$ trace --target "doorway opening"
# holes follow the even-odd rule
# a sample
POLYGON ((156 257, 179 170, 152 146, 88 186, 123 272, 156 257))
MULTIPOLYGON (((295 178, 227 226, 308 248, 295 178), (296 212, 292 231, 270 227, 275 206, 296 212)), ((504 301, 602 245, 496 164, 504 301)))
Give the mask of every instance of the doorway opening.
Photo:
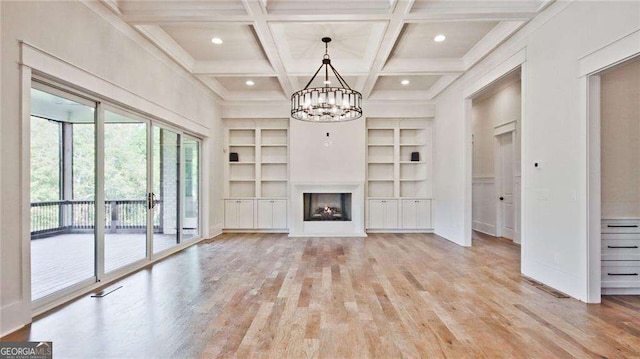
MULTIPOLYGON (((637 165, 640 161, 640 101, 640 55, 589 76, 589 100, 590 134, 589 138, 590 170, 590 213, 598 212, 588 220, 593 229, 591 239, 597 238, 597 247, 600 251, 590 249, 591 273, 600 273, 592 276, 602 295, 640 295, 640 186, 640 170, 637 165)), ((598 293, 589 293, 594 297, 598 293)), ((597 302, 599 298, 591 298, 597 302)))
POLYGON ((474 95, 471 99, 472 161, 472 230, 494 237, 502 238, 520 244, 521 154, 520 140, 521 136, 522 90, 521 69, 517 68, 488 85, 474 95))

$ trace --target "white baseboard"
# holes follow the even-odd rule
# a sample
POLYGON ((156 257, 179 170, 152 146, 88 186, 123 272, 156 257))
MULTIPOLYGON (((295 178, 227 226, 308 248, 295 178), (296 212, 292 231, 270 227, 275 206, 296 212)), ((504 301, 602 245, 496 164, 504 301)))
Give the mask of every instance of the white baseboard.
POLYGON ((364 231, 360 233, 350 233, 345 235, 339 234, 289 234, 289 237, 298 238, 318 237, 322 238, 323 237, 342 238, 347 237, 358 238, 367 237, 367 235, 364 231))
POLYGON ((289 229, 223 229, 223 233, 277 233, 289 233, 289 229))
POLYGON ((601 289, 602 295, 640 295, 640 288, 603 288, 601 289))
POLYGON ((31 322, 30 307, 30 303, 26 303, 23 301, 19 302, 16 302, 0 308, 0 337, 2 337, 20 329, 31 322))
POLYGON ((405 233, 409 234, 414 233, 434 233, 433 229, 367 229, 366 232, 369 233, 396 233, 400 234, 405 233))
POLYGON ((223 226, 222 224, 218 224, 209 228, 209 231, 208 238, 213 238, 218 236, 222 234, 223 232, 223 226))

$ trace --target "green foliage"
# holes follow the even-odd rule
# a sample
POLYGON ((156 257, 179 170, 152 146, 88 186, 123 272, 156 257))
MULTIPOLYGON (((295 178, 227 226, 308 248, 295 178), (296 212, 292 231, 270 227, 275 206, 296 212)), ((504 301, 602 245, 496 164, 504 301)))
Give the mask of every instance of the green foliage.
POLYGON ((31 201, 36 202, 55 201, 60 199, 61 193, 59 189, 60 177, 60 124, 40 118, 31 117, 31 201))

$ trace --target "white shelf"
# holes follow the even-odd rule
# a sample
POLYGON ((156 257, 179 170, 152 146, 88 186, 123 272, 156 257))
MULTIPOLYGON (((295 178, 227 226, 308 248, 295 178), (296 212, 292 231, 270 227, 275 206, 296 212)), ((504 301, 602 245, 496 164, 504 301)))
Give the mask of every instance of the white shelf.
POLYGON ((286 127, 289 121, 281 120, 264 120, 259 123, 240 120, 227 121, 229 125, 226 139, 228 151, 238 153, 239 162, 226 162, 230 164, 225 168, 226 185, 225 192, 225 197, 262 199, 263 198, 288 198, 288 163, 289 155, 288 151, 289 131, 286 127))
POLYGON ((408 119, 380 119, 367 119, 367 190, 366 197, 371 198, 380 198, 389 199, 431 197, 431 161, 432 151, 431 124, 428 120, 408 119), (414 152, 418 153, 420 161, 410 161, 414 152))

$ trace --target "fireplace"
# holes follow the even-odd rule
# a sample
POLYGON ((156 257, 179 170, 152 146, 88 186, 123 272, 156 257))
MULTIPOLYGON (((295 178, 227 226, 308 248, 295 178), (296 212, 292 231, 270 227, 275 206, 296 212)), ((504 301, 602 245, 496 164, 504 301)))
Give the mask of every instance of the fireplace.
POLYGON ((291 182, 291 209, 288 213, 291 225, 289 236, 294 237, 367 237, 364 228, 364 182, 350 182, 291 182))
POLYGON ((303 207, 305 222, 312 221, 351 221, 351 193, 303 193, 304 206, 303 207))

